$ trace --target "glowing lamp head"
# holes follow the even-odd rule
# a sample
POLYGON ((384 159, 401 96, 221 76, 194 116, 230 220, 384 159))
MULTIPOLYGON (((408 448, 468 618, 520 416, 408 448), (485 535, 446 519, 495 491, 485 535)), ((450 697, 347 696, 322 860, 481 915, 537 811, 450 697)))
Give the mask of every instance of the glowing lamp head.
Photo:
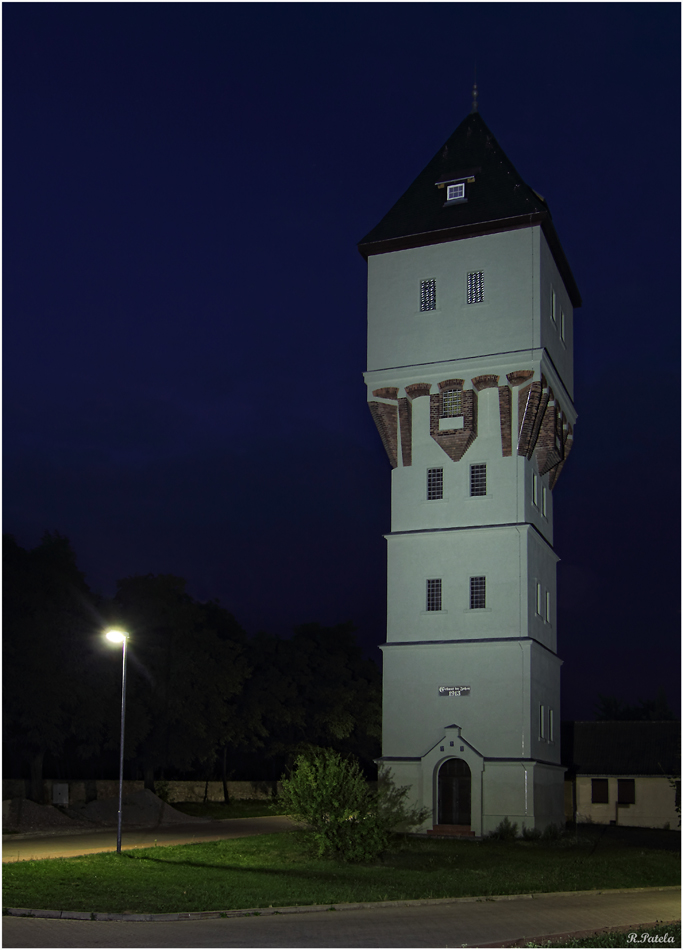
POLYGON ((128 637, 127 633, 121 630, 115 629, 111 629, 106 632, 106 638, 110 641, 114 643, 123 643, 128 637))

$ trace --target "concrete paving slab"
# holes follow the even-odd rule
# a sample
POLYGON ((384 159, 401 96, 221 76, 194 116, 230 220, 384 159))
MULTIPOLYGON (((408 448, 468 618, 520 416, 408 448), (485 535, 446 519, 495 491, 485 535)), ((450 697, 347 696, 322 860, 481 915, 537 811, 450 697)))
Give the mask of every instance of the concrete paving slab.
POLYGON ((585 931, 593 932, 608 927, 629 927, 680 919, 680 888, 654 888, 612 892, 585 892, 535 895, 526 900, 489 900, 483 899, 430 902, 409 906, 397 904, 340 910, 320 910, 315 913, 271 913, 244 917, 218 918, 152 922, 59 920, 3 917, 3 947, 182 947, 186 948, 205 947, 371 947, 396 948, 500 946, 521 940, 532 941, 539 937, 585 931))

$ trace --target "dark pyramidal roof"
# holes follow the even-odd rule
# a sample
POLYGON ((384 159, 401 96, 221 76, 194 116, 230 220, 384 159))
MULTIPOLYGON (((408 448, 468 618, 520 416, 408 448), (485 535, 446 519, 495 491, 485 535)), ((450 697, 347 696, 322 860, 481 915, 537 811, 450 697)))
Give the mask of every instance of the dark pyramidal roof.
POLYGON ((523 181, 478 112, 473 112, 466 118, 382 220, 359 243, 359 251, 367 259, 370 255, 536 225, 541 225, 575 308, 581 305, 579 292, 554 228, 548 204, 523 181), (445 206, 446 190, 437 186, 465 176, 475 179, 466 185, 466 201, 445 206))

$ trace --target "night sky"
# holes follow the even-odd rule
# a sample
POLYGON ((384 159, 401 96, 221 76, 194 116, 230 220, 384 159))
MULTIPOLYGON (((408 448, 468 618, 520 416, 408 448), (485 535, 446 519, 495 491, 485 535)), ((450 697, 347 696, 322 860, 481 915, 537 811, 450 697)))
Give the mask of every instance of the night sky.
POLYGON ((481 115, 524 180, 546 198, 585 305, 575 313, 576 445, 555 490, 555 547, 559 555, 558 650, 563 660, 563 717, 591 719, 598 692, 633 702, 665 689, 671 706, 679 712, 680 192, 680 8, 678 4, 322 4, 4 3, 4 530, 32 548, 47 529, 68 535, 91 588, 112 596, 117 578, 138 573, 173 573, 185 578, 194 598, 218 598, 249 632, 289 633, 297 623, 354 621, 370 656, 385 637, 386 534, 390 520, 390 467, 367 407, 364 387, 366 266, 355 245, 381 219, 470 110, 475 61, 481 115))

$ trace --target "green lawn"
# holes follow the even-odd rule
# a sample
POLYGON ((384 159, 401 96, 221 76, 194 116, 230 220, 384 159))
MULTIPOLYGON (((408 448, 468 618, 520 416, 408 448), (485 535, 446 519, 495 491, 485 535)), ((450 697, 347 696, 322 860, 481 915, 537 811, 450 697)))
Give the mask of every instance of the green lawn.
POLYGON ((228 804, 221 802, 209 802, 203 803, 191 802, 171 803, 174 808, 190 816, 220 819, 258 817, 284 814, 284 810, 278 807, 276 801, 272 802, 267 800, 248 800, 235 800, 228 804))
POLYGON ((221 841, 146 849, 62 859, 9 863, 3 866, 3 906, 39 909, 153 913, 235 909, 257 907, 473 896, 609 888, 674 885, 680 882, 680 852, 634 847, 591 834, 552 842, 469 842, 399 837, 395 850, 373 864, 359 866, 312 859, 301 850, 301 834, 294 832, 221 841))
POLYGON ((528 943, 525 947, 532 948, 600 948, 604 947, 619 948, 660 945, 676 948, 681 947, 681 923, 673 925, 664 925, 627 932, 599 932, 589 937, 558 942, 545 942, 540 944, 528 943), (629 940, 629 934, 635 934, 635 939, 629 940))

